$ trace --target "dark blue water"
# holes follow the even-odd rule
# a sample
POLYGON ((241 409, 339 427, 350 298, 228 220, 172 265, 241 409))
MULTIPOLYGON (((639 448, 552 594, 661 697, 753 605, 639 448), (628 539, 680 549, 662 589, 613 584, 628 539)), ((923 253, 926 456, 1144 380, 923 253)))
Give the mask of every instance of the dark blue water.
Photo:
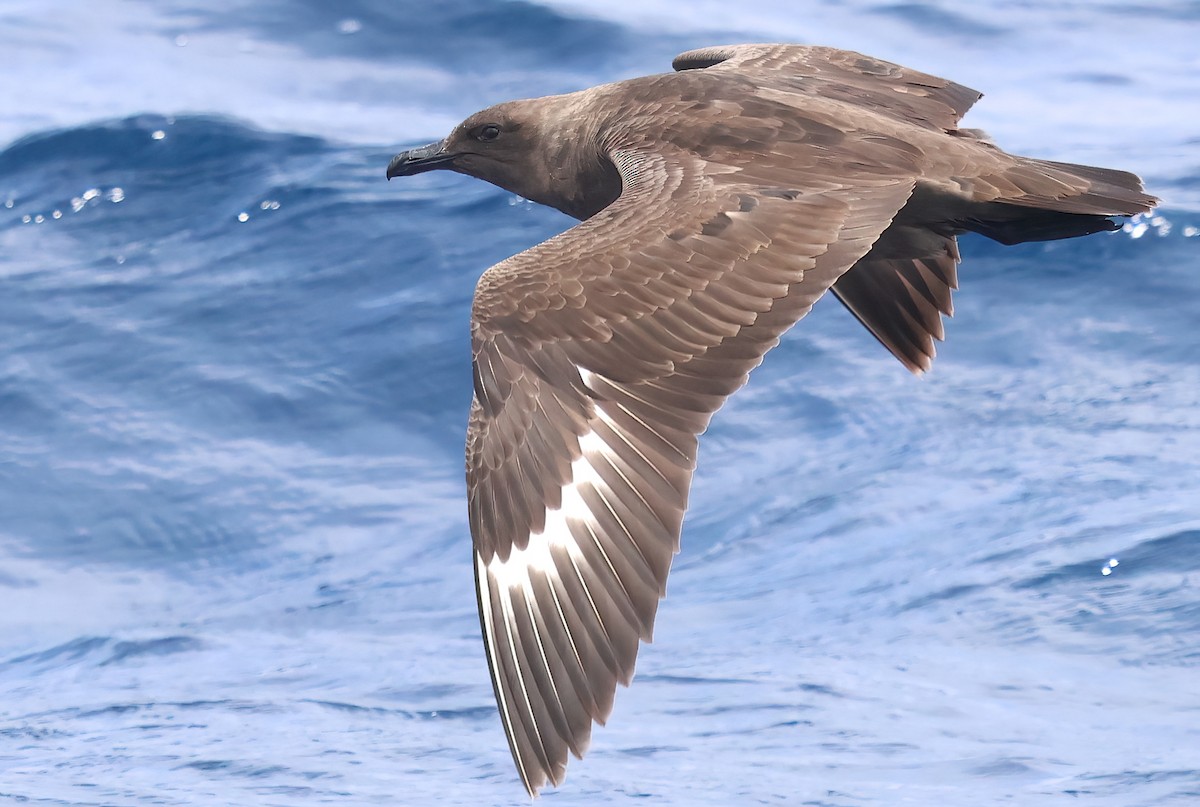
POLYGON ((1139 170, 1166 204, 1122 233, 1013 249, 964 238, 963 287, 932 375, 913 379, 834 302, 826 300, 786 338, 705 436, 681 553, 652 644, 589 755, 546 800, 559 804, 1186 805, 1200 803, 1200 60, 1200 13, 1188 2, 1007 4, 1007 11, 942 4, 689 4, 686 16, 669 2, 217 3, 94 4, 14 0, 1 10, 0 199, 0 802, 69 805, 521 804, 524 800, 497 717, 478 633, 461 475, 463 423, 471 389, 466 317, 475 280, 487 266, 570 225, 566 218, 465 178, 436 174, 386 184, 382 172, 395 150, 434 138, 479 106, 664 69, 677 50, 716 42, 784 39, 850 46, 957 78, 989 93, 969 119, 1015 151, 1139 170))

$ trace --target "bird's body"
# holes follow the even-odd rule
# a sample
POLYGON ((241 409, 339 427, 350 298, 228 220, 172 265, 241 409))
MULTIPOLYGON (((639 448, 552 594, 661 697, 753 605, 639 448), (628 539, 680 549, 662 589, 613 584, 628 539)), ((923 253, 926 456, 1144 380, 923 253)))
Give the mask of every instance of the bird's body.
POLYGON ((916 373, 929 368, 956 283, 957 235, 971 230, 1006 243, 1077 236, 1115 228, 1110 216, 1145 212, 1155 204, 1131 173, 1010 156, 957 121, 980 94, 961 85, 847 51, 786 45, 747 45, 688 52, 675 59, 676 73, 644 77, 566 95, 505 103, 471 116, 443 142, 401 154, 389 165, 389 177, 442 167, 470 174, 583 220, 579 225, 486 271, 477 288, 472 314, 475 394, 467 435, 467 481, 481 623, 500 711, 519 772, 530 793, 563 777, 568 752, 583 755, 592 730, 611 710, 616 684, 631 681, 639 640, 648 640, 680 533, 699 438, 713 413, 825 291, 831 289, 900 361, 916 373))

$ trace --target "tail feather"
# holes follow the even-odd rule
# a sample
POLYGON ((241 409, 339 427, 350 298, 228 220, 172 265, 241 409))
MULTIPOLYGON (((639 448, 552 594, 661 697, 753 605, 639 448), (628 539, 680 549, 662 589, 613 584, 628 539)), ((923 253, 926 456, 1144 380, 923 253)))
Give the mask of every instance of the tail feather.
POLYGON ((1027 158, 1016 158, 1015 163, 1003 173, 1003 180, 1021 192, 979 206, 960 223, 965 228, 1006 244, 1061 239, 1120 229, 1111 217, 1133 215, 1150 211, 1159 200, 1145 193, 1140 178, 1126 171, 1027 158))
POLYGON ((1157 204, 1158 199, 1145 193, 1140 178, 1136 175, 1125 171, 1020 157, 1017 163, 1006 175, 1027 192, 1025 196, 1005 199, 1009 204, 1053 210, 1063 213, 1110 216, 1128 216, 1149 211, 1157 204))
POLYGON ((1120 229, 1120 225, 1107 216, 1069 213, 1012 205, 1000 205, 1001 210, 992 210, 987 217, 965 219, 960 223, 967 229, 1006 245, 1071 238, 1120 229))

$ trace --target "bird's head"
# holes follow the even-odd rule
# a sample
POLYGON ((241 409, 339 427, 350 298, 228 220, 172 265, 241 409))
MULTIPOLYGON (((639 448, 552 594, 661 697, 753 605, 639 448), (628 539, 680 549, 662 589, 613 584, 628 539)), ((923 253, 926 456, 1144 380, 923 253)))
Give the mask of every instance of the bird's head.
POLYGON ((611 163, 601 155, 595 135, 570 114, 569 96, 553 97, 503 103, 475 113, 462 122, 443 140, 396 154, 387 168, 387 178, 406 176, 444 168, 481 179, 533 201, 551 206, 577 218, 586 218, 608 205, 620 193, 620 181, 611 163))

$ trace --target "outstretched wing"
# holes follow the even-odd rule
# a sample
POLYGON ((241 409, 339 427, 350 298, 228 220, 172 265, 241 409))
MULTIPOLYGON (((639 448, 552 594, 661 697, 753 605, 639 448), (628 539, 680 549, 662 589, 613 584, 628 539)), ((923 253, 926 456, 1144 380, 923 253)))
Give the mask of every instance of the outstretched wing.
POLYGON ((778 44, 746 44, 710 47, 686 52, 672 60, 676 71, 712 68, 732 71, 753 72, 772 81, 786 83, 791 90, 861 105, 902 120, 945 130, 955 129, 959 120, 983 94, 951 81, 857 53, 828 47, 778 44))
POLYGON ((952 316, 952 291, 957 288, 957 265, 960 259, 956 238, 952 234, 941 237, 942 250, 938 254, 914 258, 874 258, 869 255, 860 260, 833 285, 832 292, 911 373, 919 374, 930 370, 936 353, 934 341, 944 339, 942 315, 952 316))
POLYGON ((1003 243, 1069 237, 1113 228, 1103 217, 1145 212, 1158 201, 1144 193, 1139 178, 1126 172, 1005 155, 977 130, 957 128, 959 120, 981 95, 977 91, 938 77, 853 52, 824 47, 772 44, 711 47, 683 53, 672 62, 677 71, 701 70, 751 78, 762 89, 849 104, 845 118, 865 113, 916 127, 905 138, 925 151, 935 167, 924 179, 936 189, 905 211, 908 226, 924 231, 905 255, 903 237, 882 239, 893 243, 879 255, 869 254, 838 281, 832 291, 907 368, 918 373, 929 369, 934 355, 934 340, 943 338, 941 316, 950 314, 958 257, 955 233, 973 229, 1003 243), (938 208, 939 200, 959 196, 957 213, 938 208), (929 140, 927 135, 953 134, 954 138, 929 140), (1041 217, 1031 210, 1050 211, 1041 217))
POLYGON ((622 176, 623 193, 612 205, 567 232, 486 271, 477 288, 472 321, 475 391, 467 437, 467 483, 481 624, 498 705, 518 770, 530 793, 563 779, 569 752, 581 757, 588 745, 593 721, 603 723, 611 709, 617 682, 630 683, 640 639, 648 641, 679 538, 699 437, 715 412, 777 341, 847 269, 865 254, 912 192, 917 168, 904 144, 849 133, 843 146, 857 156, 851 163, 803 137, 767 145, 739 165, 739 150, 705 160, 687 150, 624 148, 610 155, 622 176))
MULTIPOLYGON (((788 91, 856 104, 907 123, 979 140, 981 133, 956 128, 961 117, 982 95, 977 91, 951 81, 857 53, 827 47, 771 44, 708 47, 683 53, 672 62, 675 70, 714 69, 743 73, 750 72, 769 83, 786 87, 788 91)), ((866 256, 836 283, 831 291, 912 373, 929 371, 935 354, 934 341, 945 337, 941 317, 952 313, 951 293, 957 286, 958 248, 953 234, 945 234, 942 250, 909 258, 866 256)))

